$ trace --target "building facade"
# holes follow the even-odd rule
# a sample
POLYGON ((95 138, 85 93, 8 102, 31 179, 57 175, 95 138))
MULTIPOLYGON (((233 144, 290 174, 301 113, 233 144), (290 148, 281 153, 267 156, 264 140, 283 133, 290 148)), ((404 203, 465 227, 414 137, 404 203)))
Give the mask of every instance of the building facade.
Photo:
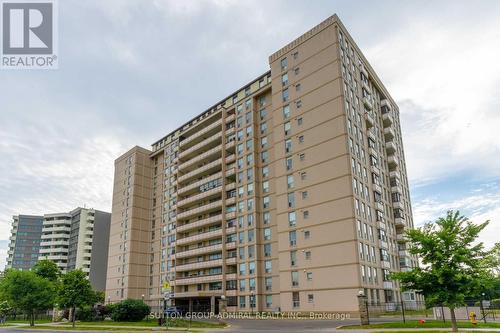
POLYGON ((63 273, 76 269, 81 269, 86 272, 92 285, 95 290, 104 291, 105 287, 111 214, 92 209, 82 208, 77 208, 68 213, 45 214, 44 216, 29 217, 22 215, 14 218, 11 240, 12 249, 12 260, 9 248, 9 256, 6 268, 15 268, 30 269, 38 260, 47 259, 56 263, 63 273), (29 265, 25 259, 24 264, 20 266, 19 252, 25 257, 29 256, 27 252, 31 252, 29 265), (34 245, 31 247, 21 246, 19 240, 22 236, 34 245), (31 231, 27 236, 24 230, 28 225, 31 231), (24 252, 16 251, 16 247, 21 248, 24 252))
MULTIPOLYGON (((410 269, 418 263, 406 250, 403 235, 404 229, 413 227, 411 207, 399 118, 399 109, 339 19, 334 15, 270 56, 270 70, 154 144, 151 150, 135 147, 116 160, 106 294, 110 302, 131 298, 143 299, 159 310, 165 304, 196 310, 217 311, 219 299, 227 299, 227 311, 357 311, 357 295, 361 289, 372 303, 399 302, 401 295, 398 284, 390 279, 390 272, 410 269)), ((414 300, 417 296, 410 292, 403 297, 414 300)))
POLYGON ((28 270, 37 262, 39 254, 41 237, 43 225, 43 216, 21 215, 13 216, 12 227, 8 252, 6 267, 15 269, 28 270))

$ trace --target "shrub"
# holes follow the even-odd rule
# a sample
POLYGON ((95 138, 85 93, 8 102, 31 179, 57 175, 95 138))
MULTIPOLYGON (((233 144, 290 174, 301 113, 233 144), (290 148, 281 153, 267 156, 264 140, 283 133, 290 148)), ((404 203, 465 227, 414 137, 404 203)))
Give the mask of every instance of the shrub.
POLYGON ((492 307, 496 309, 500 309, 500 298, 496 298, 498 299, 493 299, 491 302, 491 307, 492 307))
POLYGON ((150 307, 141 300, 128 299, 115 304, 112 308, 112 316, 111 316, 114 321, 130 321, 130 322, 143 320, 150 312, 150 307))

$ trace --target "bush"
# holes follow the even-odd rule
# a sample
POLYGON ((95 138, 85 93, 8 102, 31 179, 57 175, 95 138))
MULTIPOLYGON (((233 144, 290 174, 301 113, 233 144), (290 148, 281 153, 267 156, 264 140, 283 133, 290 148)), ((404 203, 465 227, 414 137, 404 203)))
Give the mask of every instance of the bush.
POLYGON ((143 320, 150 312, 150 307, 141 300, 128 299, 115 304, 112 308, 112 316, 111 316, 114 321, 127 321, 134 322, 143 320))

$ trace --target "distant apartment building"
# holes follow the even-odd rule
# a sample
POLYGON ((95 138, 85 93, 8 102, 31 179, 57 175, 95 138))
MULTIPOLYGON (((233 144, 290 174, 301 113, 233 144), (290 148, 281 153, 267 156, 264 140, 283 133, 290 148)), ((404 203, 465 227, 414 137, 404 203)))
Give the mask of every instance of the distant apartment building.
MULTIPOLYGON (((115 169, 106 294, 107 299, 112 302, 128 298, 144 299, 157 310, 168 304, 191 309, 216 311, 220 300, 227 299, 227 311, 282 311, 357 312, 357 296, 362 290, 372 303, 399 302, 401 295, 398 283, 390 279, 390 273, 410 269, 418 263, 408 252, 402 235, 413 223, 398 107, 339 19, 335 14, 269 57, 270 70, 153 144, 151 151, 136 146, 115 160, 115 169)), ((403 297, 408 300, 419 298, 412 292, 406 292, 403 297)))
MULTIPOLYGON (((97 210, 84 208, 77 208, 68 213, 61 213, 47 214, 38 217, 39 231, 36 237, 37 247, 30 264, 26 269, 31 268, 38 260, 48 259, 56 263, 63 273, 76 269, 81 269, 88 274, 90 282, 95 290, 105 290, 110 221, 111 214, 97 210)), ((11 238, 18 239, 20 230, 19 226, 15 226, 16 220, 14 220, 11 238)), ((14 265, 9 266, 10 258, 10 252, 7 268, 19 268, 14 265)), ((13 254, 12 262, 16 261, 13 254)))
POLYGON ((29 270, 38 260, 43 223, 43 216, 22 215, 13 216, 12 226, 12 230, 10 238, 9 248, 7 253, 8 257, 7 259, 6 268, 11 268, 25 270, 29 270))

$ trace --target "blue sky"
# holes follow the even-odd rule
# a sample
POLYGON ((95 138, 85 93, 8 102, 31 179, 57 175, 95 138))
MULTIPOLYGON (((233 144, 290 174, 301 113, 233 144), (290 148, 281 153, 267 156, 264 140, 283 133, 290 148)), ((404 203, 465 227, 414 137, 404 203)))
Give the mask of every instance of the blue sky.
POLYGON ((478 223, 488 219, 492 221, 482 238, 488 245, 498 240, 500 233, 500 95, 500 3, 496 1, 324 1, 148 0, 65 0, 59 2, 59 71, 1 71, 0 79, 0 269, 4 263, 12 215, 67 211, 82 205, 110 211, 114 159, 133 145, 148 146, 153 142, 268 69, 267 59, 270 54, 334 13, 339 15, 399 105, 416 223, 420 224, 434 219, 449 209, 460 209, 478 223))

